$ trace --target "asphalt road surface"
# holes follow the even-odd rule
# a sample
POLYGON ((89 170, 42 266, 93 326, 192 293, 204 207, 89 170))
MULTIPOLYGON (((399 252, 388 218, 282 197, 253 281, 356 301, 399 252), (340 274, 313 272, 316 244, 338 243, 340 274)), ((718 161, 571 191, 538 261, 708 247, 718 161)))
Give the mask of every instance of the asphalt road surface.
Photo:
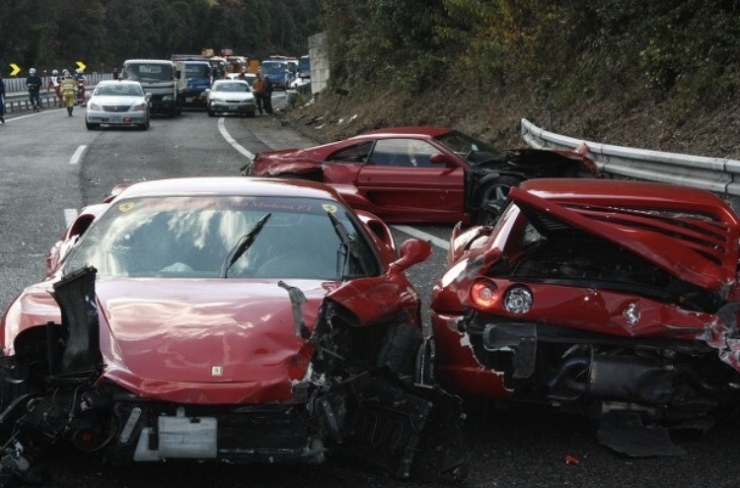
MULTIPOLYGON (((557 414, 547 409, 530 407, 496 408, 484 401, 467 400, 465 430, 470 460, 470 474, 465 481, 455 482, 422 472, 410 481, 400 481, 357 460, 345 459, 337 451, 321 466, 276 466, 181 463, 134 464, 124 470, 105 467, 88 455, 62 451, 44 461, 50 476, 47 486, 127 488, 216 486, 231 487, 416 487, 456 486, 475 487, 637 487, 654 486, 691 487, 740 487, 740 464, 735 460, 739 422, 722 425, 704 434, 684 432, 673 439, 688 452, 684 457, 632 459, 611 452, 596 441, 595 426, 586 419, 557 414)), ((63 109, 49 109, 37 114, 15 115, 0 127, 0 229, 0 305, 3 310, 21 288, 42 278, 46 253, 81 206, 101 201, 115 184, 166 177, 198 175, 237 175, 248 155, 264 150, 311 145, 312 141, 280 123, 280 116, 248 118, 209 118, 203 110, 189 110, 176 119, 153 119, 150 130, 85 130, 82 107, 69 118, 63 109)), ((430 238, 435 245, 434 257, 409 272, 427 306, 433 281, 444 271, 445 246, 451 227, 394 227, 394 235, 399 243, 412 233, 430 238)), ((278 97, 276 107, 285 105, 278 97)))

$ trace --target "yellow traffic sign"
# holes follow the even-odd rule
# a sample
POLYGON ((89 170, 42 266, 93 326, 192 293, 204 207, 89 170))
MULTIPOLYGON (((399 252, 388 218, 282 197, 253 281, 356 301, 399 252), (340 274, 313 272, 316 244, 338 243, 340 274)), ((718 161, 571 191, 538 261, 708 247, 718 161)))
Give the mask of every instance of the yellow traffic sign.
POLYGON ((12 76, 16 76, 21 70, 21 68, 17 65, 13 63, 10 63, 10 68, 11 66, 12 70, 10 74, 12 76))
POLYGON ((76 61, 76 63, 80 70, 84 71, 86 69, 86 65, 82 62, 80 61, 76 61))

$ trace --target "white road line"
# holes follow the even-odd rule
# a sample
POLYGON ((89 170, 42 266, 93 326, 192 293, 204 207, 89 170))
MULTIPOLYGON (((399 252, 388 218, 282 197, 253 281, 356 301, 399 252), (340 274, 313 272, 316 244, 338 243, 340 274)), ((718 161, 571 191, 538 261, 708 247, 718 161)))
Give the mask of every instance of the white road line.
MULTIPOLYGON (((428 241, 432 244, 445 250, 449 248, 448 242, 435 236, 426 233, 412 227, 404 226, 393 226, 394 228, 411 236, 428 241)), ((240 153, 252 160, 256 156, 233 139, 225 127, 225 119, 221 116, 218 121, 218 125, 219 131, 225 140, 240 153)))
POLYGON ((69 164, 73 164, 74 165, 78 164, 82 157, 87 147, 86 145, 80 145, 74 153, 71 158, 69 162, 69 164))
POLYGON ((394 225, 392 227, 413 237, 425 240, 436 246, 441 248, 445 250, 449 250, 449 243, 446 241, 437 237, 414 228, 413 227, 405 226, 394 225))
POLYGON ((5 122, 8 123, 15 121, 46 114, 54 113, 57 111, 52 108, 48 108, 38 112, 34 112, 24 115, 14 116, 9 118, 7 114, 14 114, 14 112, 8 112, 6 109, 5 118, 5 122))
POLYGON ((228 132, 225 127, 225 121, 224 117, 220 117, 218 121, 218 125, 219 131, 225 140, 240 153, 245 156, 251 160, 254 160, 255 155, 239 144, 228 132))
POLYGON ((76 209, 70 208, 66 209, 64 209, 64 212, 65 228, 69 228, 77 217, 78 213, 76 209))

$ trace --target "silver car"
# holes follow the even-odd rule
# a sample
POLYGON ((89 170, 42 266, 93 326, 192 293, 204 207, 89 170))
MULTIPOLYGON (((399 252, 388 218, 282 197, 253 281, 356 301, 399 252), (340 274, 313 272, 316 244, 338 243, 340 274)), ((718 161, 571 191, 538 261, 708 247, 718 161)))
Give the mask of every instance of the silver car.
POLYGON ((106 80, 97 84, 87 104, 85 119, 87 130, 93 130, 98 128, 102 125, 115 126, 134 126, 146 131, 150 125, 150 95, 145 93, 139 82, 124 80, 106 80))
POLYGON ((206 90, 207 96, 207 109, 208 115, 212 117, 219 113, 226 113, 245 114, 251 117, 255 116, 256 106, 255 97, 248 82, 242 80, 222 79, 214 82, 210 90, 206 90))

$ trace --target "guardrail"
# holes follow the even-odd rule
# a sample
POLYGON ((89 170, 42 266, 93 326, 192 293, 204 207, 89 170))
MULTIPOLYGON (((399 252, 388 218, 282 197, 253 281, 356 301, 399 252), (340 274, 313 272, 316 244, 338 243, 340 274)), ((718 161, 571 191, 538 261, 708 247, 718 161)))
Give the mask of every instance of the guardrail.
POLYGON ((574 138, 553 133, 536 126, 526 119, 521 120, 521 134, 526 143, 532 148, 544 148, 576 150, 589 156, 605 173, 617 176, 687 186, 711 191, 727 197, 735 210, 740 209, 740 160, 706 157, 639 149, 603 144, 574 138))
MULTIPOLYGON (((6 87, 6 94, 5 103, 6 113, 11 113, 23 111, 28 111, 32 109, 25 83, 25 78, 13 78, 9 79, 3 79, 6 87)), ((57 102, 54 90, 42 89, 40 93, 41 106, 48 108, 56 107, 57 102)), ((86 85, 85 85, 87 93, 99 82, 106 79, 112 79, 112 74, 107 74, 93 73, 85 76, 86 85)), ((48 86, 49 77, 42 77, 44 87, 48 86)))

